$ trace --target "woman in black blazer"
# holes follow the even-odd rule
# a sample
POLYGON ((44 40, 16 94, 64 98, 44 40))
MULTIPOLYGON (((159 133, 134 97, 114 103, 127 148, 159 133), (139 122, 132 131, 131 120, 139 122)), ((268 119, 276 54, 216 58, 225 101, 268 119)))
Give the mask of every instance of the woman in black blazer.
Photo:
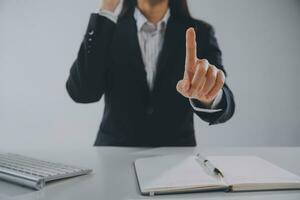
POLYGON ((194 19, 189 15, 186 0, 124 0, 123 8, 118 18, 114 19, 113 12, 120 0, 105 0, 99 13, 91 15, 85 36, 79 50, 77 58, 71 68, 69 77, 66 84, 67 90, 72 99, 79 103, 91 103, 99 101, 104 93, 105 103, 105 108, 95 145, 126 146, 196 146, 194 131, 193 112, 211 125, 222 123, 231 118, 234 112, 235 106, 232 93, 225 82, 225 71, 222 64, 221 51, 218 46, 212 26, 202 21, 194 19), (142 34, 146 26, 157 30, 158 26, 162 28, 154 33, 161 34, 152 37, 151 33, 148 41, 142 34), (157 63, 152 69, 148 63, 157 63), (153 76, 147 76, 154 70, 153 76), (150 49, 147 45, 153 45, 150 49))

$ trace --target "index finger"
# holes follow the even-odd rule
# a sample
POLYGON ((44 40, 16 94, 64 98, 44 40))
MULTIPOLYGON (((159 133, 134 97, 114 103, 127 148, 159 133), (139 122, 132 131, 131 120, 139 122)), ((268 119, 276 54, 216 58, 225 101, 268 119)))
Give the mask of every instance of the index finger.
POLYGON ((192 69, 195 65, 197 58, 197 49, 196 38, 196 34, 194 28, 190 27, 192 28, 188 28, 186 32, 186 62, 185 64, 188 71, 192 70, 192 69))

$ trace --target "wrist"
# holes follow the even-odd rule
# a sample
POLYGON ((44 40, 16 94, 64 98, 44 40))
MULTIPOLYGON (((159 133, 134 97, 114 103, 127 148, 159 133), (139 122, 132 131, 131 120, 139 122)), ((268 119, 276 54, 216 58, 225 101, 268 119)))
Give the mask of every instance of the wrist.
POLYGON ((199 99, 195 99, 198 101, 206 108, 211 108, 212 105, 214 101, 214 99, 210 100, 199 99))

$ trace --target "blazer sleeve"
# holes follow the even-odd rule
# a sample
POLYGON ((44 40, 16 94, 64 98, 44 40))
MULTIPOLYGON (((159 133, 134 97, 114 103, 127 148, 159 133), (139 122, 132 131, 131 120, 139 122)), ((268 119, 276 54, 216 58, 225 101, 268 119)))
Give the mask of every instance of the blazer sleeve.
POLYGON ((70 72, 68 79, 66 83, 66 88, 70 96, 75 102, 82 103, 89 103, 96 102, 100 100, 106 88, 107 82, 107 74, 109 71, 108 66, 109 48, 112 37, 115 27, 115 23, 105 17, 101 16, 98 14, 91 14, 88 26, 82 42, 76 59, 71 67, 70 72))
MULTIPOLYGON (((198 116, 203 120, 209 123, 209 125, 213 125, 226 122, 228 120, 233 116, 235 110, 235 106, 234 97, 232 92, 228 86, 226 82, 223 87, 223 95, 221 101, 218 106, 218 109, 222 109, 222 111, 211 113, 194 111, 196 114, 198 116)), ((218 45, 217 40, 215 36, 214 29, 209 24, 208 26, 206 44, 205 44, 203 52, 203 58, 207 59, 210 63, 214 65, 219 69, 223 70, 224 73, 227 78, 227 74, 223 66, 222 61, 222 53, 218 45)), ((198 101, 193 100, 193 102, 196 106, 201 107, 201 103, 198 101)), ((201 42, 200 40, 199 43, 201 42)))

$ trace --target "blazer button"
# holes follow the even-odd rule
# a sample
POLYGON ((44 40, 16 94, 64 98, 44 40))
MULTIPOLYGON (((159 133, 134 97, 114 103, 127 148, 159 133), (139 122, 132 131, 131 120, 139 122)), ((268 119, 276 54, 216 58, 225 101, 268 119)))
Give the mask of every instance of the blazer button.
POLYGON ((94 31, 92 29, 91 31, 87 33, 90 35, 93 35, 94 33, 94 31))
POLYGON ((146 111, 147 114, 149 115, 153 114, 154 109, 152 108, 154 107, 148 107, 146 111))

